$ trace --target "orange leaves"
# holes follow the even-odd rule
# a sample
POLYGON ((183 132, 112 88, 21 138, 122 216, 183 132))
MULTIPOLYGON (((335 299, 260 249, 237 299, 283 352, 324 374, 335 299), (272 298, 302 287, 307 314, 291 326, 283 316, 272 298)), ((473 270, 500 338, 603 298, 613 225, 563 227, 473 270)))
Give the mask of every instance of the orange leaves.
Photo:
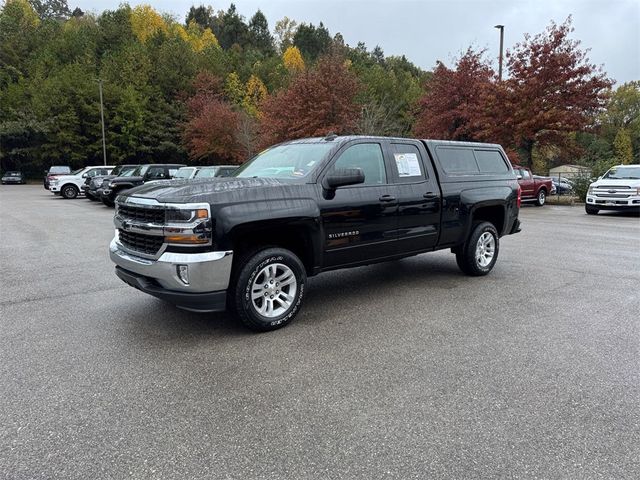
POLYGON ((260 130, 261 136, 261 145, 266 146, 288 139, 324 135, 330 132, 341 133, 351 133, 360 112, 359 106, 354 102, 360 84, 354 74, 349 71, 341 57, 337 56, 327 56, 320 59, 316 67, 302 72, 294 78, 289 86, 265 100, 260 130))

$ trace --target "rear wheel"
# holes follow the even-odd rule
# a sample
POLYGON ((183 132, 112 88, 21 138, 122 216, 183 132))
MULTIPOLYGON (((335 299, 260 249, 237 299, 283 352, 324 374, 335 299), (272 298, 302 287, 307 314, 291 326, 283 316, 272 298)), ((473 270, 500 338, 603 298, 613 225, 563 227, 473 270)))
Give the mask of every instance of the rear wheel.
POLYGON ((78 191, 77 187, 74 185, 65 185, 61 190, 61 195, 66 199, 73 199, 77 197, 79 192, 78 191))
POLYGON ((465 274, 473 276, 482 276, 488 274, 493 268, 498 257, 499 247, 499 237, 494 225, 488 222, 475 223, 467 242, 456 252, 456 260, 459 267, 465 274))
POLYGON ((598 208, 589 205, 585 205, 585 209, 586 213, 590 215, 594 215, 598 214, 599 210, 598 208))
POLYGON ((268 331, 280 328, 291 322, 298 312, 303 300, 306 281, 306 274, 304 266, 298 257, 290 251, 282 248, 267 248, 262 250, 252 252, 240 259, 236 272, 232 281, 232 288, 229 299, 234 313, 245 326, 256 331, 268 331))
POLYGON ((538 206, 542 206, 545 204, 546 200, 546 190, 542 189, 538 192, 536 199, 535 205, 538 206))

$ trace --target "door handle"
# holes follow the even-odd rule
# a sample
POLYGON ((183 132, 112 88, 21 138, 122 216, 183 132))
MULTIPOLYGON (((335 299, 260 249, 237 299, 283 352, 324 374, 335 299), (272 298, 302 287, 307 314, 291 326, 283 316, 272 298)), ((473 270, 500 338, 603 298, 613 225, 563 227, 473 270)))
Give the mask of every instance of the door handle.
POLYGON ((432 192, 428 192, 424 194, 423 193, 423 198, 428 199, 433 199, 437 198, 437 194, 436 194, 432 192))
POLYGON ((397 200, 396 199, 394 196, 390 195, 382 195, 379 199, 380 202, 385 202, 385 203, 389 202, 393 202, 397 200))

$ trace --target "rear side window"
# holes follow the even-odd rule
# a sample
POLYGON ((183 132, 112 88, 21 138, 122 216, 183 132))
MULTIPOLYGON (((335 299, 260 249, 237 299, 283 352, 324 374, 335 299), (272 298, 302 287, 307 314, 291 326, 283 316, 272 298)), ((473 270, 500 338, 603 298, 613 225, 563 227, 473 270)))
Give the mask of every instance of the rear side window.
POLYGON ((394 161, 394 165, 398 174, 398 182, 403 183, 414 182, 422 180, 426 177, 422 164, 420 153, 416 145, 395 143, 391 145, 394 161))
POLYGON ((503 173, 509 170, 500 152, 493 150, 475 150, 475 154, 478 166, 481 173, 503 173))
POLYGON ((480 172, 474 156, 473 150, 462 148, 441 147, 437 149, 438 159, 443 170, 448 174, 476 174, 480 172))

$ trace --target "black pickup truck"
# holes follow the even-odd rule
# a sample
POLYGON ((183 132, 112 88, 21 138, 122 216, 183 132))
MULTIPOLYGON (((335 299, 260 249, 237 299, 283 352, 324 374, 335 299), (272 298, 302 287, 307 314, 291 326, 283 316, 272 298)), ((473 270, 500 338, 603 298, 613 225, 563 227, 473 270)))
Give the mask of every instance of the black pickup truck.
POLYGON ((450 248, 462 272, 477 276, 490 273, 498 257, 500 236, 519 232, 520 189, 510 162, 500 145, 381 137, 333 136, 288 141, 263 151, 227 178, 165 182, 132 189, 116 199, 115 225, 117 233, 110 246, 110 256, 116 264, 116 274, 129 285, 191 311, 231 311, 248 327, 262 332, 282 327, 293 319, 302 305, 308 276, 335 269, 365 265, 450 248))
POLYGON ((108 206, 114 206, 115 198, 120 194, 131 188, 142 185, 151 181, 166 180, 171 179, 178 169, 185 166, 184 164, 147 164, 137 166, 134 171, 129 174, 121 175, 111 179, 108 183, 103 182, 102 186, 101 199, 104 204, 108 206))

